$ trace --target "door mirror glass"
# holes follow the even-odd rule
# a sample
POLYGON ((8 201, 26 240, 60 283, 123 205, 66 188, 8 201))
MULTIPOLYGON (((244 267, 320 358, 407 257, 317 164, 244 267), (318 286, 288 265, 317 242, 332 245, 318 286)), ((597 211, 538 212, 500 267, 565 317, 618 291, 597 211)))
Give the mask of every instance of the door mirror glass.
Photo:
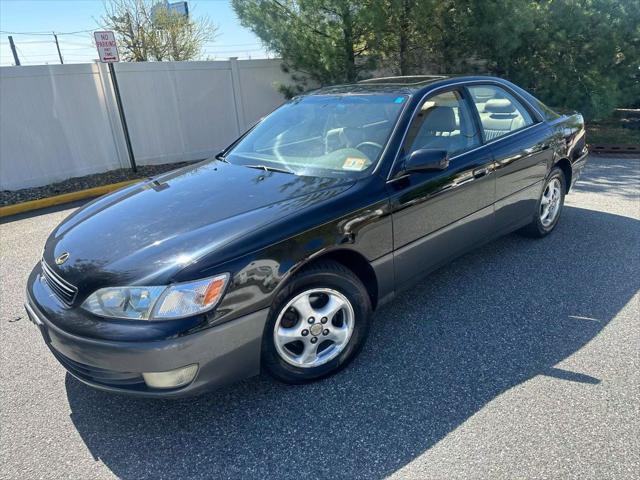
POLYGON ((434 171, 439 171, 447 169, 449 165, 449 158, 446 150, 432 149, 416 149, 408 157, 405 162, 403 173, 423 172, 434 171))

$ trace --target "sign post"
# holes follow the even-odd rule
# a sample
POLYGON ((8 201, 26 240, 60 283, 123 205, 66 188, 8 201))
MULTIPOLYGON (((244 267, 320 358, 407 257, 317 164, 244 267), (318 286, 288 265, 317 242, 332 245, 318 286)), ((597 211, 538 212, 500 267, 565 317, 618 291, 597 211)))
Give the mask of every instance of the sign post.
POLYGON ((133 172, 137 172, 137 168, 131 142, 118 83, 116 74, 113 63, 119 62, 119 55, 114 33, 113 31, 96 31, 94 36, 100 60, 103 63, 107 63, 114 90, 117 105, 124 133, 128 153, 131 167, 133 172))

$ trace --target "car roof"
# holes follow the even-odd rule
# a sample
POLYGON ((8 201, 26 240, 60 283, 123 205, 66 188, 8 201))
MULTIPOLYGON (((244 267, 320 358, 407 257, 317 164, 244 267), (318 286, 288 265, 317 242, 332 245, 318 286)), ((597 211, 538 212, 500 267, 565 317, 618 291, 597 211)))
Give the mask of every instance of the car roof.
POLYGON ((399 76, 375 78, 360 81, 355 83, 323 87, 308 93, 305 95, 339 95, 377 93, 402 94, 408 95, 421 94, 426 93, 436 87, 451 85, 456 85, 461 83, 485 80, 504 84, 509 83, 497 77, 485 76, 441 75, 415 75, 411 76, 399 76))

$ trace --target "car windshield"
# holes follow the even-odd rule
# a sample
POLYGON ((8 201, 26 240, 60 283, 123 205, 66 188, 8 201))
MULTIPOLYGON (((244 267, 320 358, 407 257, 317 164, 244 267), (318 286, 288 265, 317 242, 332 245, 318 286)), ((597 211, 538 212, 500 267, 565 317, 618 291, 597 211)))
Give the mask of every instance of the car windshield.
POLYGON ((238 143, 224 158, 230 163, 261 168, 287 171, 298 175, 313 176, 357 177, 367 174, 374 168, 388 139, 406 99, 404 95, 362 94, 343 95, 313 95, 296 98, 282 106, 263 120, 238 143))

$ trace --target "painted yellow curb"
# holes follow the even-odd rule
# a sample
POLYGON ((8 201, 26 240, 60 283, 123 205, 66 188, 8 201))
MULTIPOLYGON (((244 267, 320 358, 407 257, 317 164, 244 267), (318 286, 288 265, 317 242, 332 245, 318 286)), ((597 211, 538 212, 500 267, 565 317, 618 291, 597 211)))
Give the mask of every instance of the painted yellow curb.
POLYGON ((41 199, 29 201, 7 206, 0 207, 0 218, 25 212, 80 200, 96 197, 109 193, 123 187, 144 180, 142 179, 136 179, 92 188, 63 194, 41 199))

